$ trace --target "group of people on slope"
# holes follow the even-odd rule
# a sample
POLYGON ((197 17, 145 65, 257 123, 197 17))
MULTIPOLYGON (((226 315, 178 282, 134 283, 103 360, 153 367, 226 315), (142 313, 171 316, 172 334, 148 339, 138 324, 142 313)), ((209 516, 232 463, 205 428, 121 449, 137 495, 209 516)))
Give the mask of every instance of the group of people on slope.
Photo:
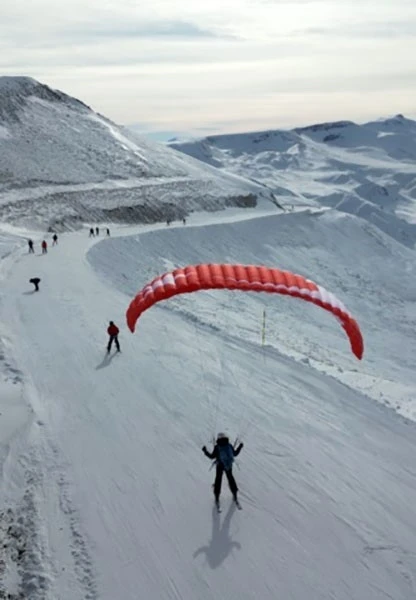
MULTIPOLYGON (((173 219, 171 218, 167 218, 166 223, 166 225, 170 226, 170 225, 173 221, 173 219)), ((186 217, 183 217, 182 220, 183 225, 186 225, 186 217)))
MULTIPOLYGON (((42 254, 46 254, 47 252, 48 246, 47 242, 44 238, 41 243, 41 248, 42 254)), ((34 243, 32 239, 29 239, 28 242, 29 254, 34 254, 35 252, 34 247, 34 243)), ((56 233, 52 236, 52 244, 53 246, 57 245, 58 241, 58 237, 56 233)))
MULTIPOLYGON (((92 227, 90 228, 89 233, 89 237, 92 237, 99 236, 100 230, 98 226, 94 228, 92 227)), ((110 230, 107 226, 106 229, 106 235, 109 236, 110 236, 110 230)))
MULTIPOLYGON (((34 277, 29 280, 29 283, 32 283, 34 286, 34 290, 35 292, 39 291, 39 284, 41 280, 39 277, 34 277)), ((28 239, 28 251, 30 255, 35 253, 34 247, 34 243, 32 239, 28 239)), ((44 238, 41 243, 41 250, 42 254, 46 254, 48 247, 47 241, 44 238)), ((56 233, 52 237, 52 246, 58 245, 58 237, 56 233)))

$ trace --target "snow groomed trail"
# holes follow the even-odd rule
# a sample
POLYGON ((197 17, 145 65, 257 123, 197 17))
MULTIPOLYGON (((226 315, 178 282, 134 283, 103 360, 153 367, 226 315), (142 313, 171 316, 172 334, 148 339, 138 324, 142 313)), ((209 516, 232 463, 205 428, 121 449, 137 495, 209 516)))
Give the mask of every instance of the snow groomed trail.
MULTIPOLYGON (((95 241, 84 232, 62 235, 56 248, 49 248, 48 255, 27 256, 25 247, 16 251, 4 285, 2 312, 16 364, 21 372, 25 398, 34 413, 11 447, 2 471, 6 503, 15 502, 27 535, 27 555, 21 560, 16 586, 29 600, 103 600, 149 598, 172 600, 330 599, 345 600, 412 600, 416 594, 416 535, 413 510, 416 503, 415 426, 334 379, 273 349, 239 338, 236 332, 204 325, 183 314, 156 307, 150 311, 134 336, 129 333, 123 319, 130 297, 152 266, 138 253, 136 273, 127 270, 131 257, 117 240, 103 241, 87 256, 95 241), (218 428, 244 434, 245 445, 234 472, 241 491, 242 512, 234 510, 226 484, 223 489, 221 516, 213 512, 210 464, 199 449, 218 428), (105 355, 106 327, 111 318, 121 327, 121 354, 105 355), (39 275, 41 292, 32 294, 28 280, 39 275), (126 280, 125 286, 115 287, 106 270, 126 280), (106 264, 93 269, 99 253, 106 264), (112 245, 112 253, 101 251, 106 244, 112 245)), ((222 311, 222 320, 227 321, 227 306, 212 297, 212 314, 222 311)), ((193 248, 203 262, 206 247, 193 248)))

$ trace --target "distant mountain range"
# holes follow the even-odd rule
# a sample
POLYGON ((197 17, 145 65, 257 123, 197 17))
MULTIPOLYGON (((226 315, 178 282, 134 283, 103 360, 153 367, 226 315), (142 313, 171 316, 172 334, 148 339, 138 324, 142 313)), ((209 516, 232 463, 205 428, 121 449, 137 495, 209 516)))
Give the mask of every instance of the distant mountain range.
POLYGON ((401 115, 360 125, 348 121, 319 124, 301 128, 215 136, 184 142, 171 142, 171 147, 227 172, 246 177, 264 185, 275 194, 281 204, 288 208, 301 205, 330 207, 359 216, 371 222, 387 233, 392 234, 403 243, 413 245, 415 241, 416 203, 416 122, 401 115))
POLYGON ((253 207, 265 203, 289 211, 297 207, 329 207, 364 218, 405 245, 413 246, 416 239, 416 122, 401 115, 360 125, 347 121, 320 124, 300 128, 214 136, 188 141, 172 141, 169 146, 149 141, 129 128, 118 126, 80 101, 27 77, 0 77, 0 221, 42 228, 61 229, 78 227, 85 223, 116 221, 125 222, 150 222, 179 219, 195 210, 221 210, 227 206, 253 207))

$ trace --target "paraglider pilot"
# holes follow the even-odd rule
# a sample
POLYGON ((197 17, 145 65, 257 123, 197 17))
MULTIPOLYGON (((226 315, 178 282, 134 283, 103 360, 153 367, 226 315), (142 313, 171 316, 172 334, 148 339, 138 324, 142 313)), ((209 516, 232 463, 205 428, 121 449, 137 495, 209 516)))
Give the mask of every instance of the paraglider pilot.
POLYGON ((216 461, 216 475, 214 485, 214 494, 216 503, 218 504, 221 491, 222 478, 225 471, 229 486, 235 501, 238 501, 237 496, 238 488, 232 472, 232 466, 234 459, 240 452, 243 447, 243 443, 240 443, 236 449, 230 444, 229 439, 224 433, 219 433, 212 452, 209 452, 205 446, 201 449, 209 459, 216 461))

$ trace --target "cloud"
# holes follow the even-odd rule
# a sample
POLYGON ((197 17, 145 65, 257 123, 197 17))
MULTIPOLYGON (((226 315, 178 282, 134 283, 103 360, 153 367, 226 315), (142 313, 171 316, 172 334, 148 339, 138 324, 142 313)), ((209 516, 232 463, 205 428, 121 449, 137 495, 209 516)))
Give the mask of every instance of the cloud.
POLYGON ((294 31, 294 35, 307 36, 320 36, 352 38, 393 38, 416 37, 416 18, 415 20, 379 22, 360 23, 347 27, 344 25, 339 25, 324 27, 312 27, 294 31))
POLYGON ((68 32, 68 36, 79 35, 82 37, 97 38, 104 37, 108 38, 129 37, 145 37, 149 38, 156 37, 204 38, 215 38, 220 37, 216 32, 204 29, 192 23, 184 21, 161 21, 157 22, 138 23, 136 24, 126 23, 121 26, 116 24, 113 26, 97 26, 92 28, 75 30, 68 32))
POLYGON ((415 38, 416 34, 416 2, 412 0, 315 0, 212 0, 205 2, 182 0, 67 0, 63 3, 52 0, 0 0, 0 70, 6 74, 26 74, 78 98, 120 123, 146 122, 150 128, 172 132, 216 128, 248 126, 263 127, 269 118, 270 125, 342 118, 414 112, 416 92, 415 38))
POLYGON ((57 27, 50 31, 45 36, 41 36, 35 31, 31 32, 15 29, 11 26, 6 28, 0 42, 3 46, 8 41, 16 42, 21 39, 25 46, 29 45, 34 48, 64 46, 77 44, 92 45, 99 43, 103 40, 115 42, 126 39, 168 39, 172 40, 225 39, 232 39, 236 37, 230 34, 208 29, 193 23, 179 20, 145 21, 125 21, 119 20, 111 23, 89 23, 80 25, 74 24, 70 26, 61 28, 57 27))

